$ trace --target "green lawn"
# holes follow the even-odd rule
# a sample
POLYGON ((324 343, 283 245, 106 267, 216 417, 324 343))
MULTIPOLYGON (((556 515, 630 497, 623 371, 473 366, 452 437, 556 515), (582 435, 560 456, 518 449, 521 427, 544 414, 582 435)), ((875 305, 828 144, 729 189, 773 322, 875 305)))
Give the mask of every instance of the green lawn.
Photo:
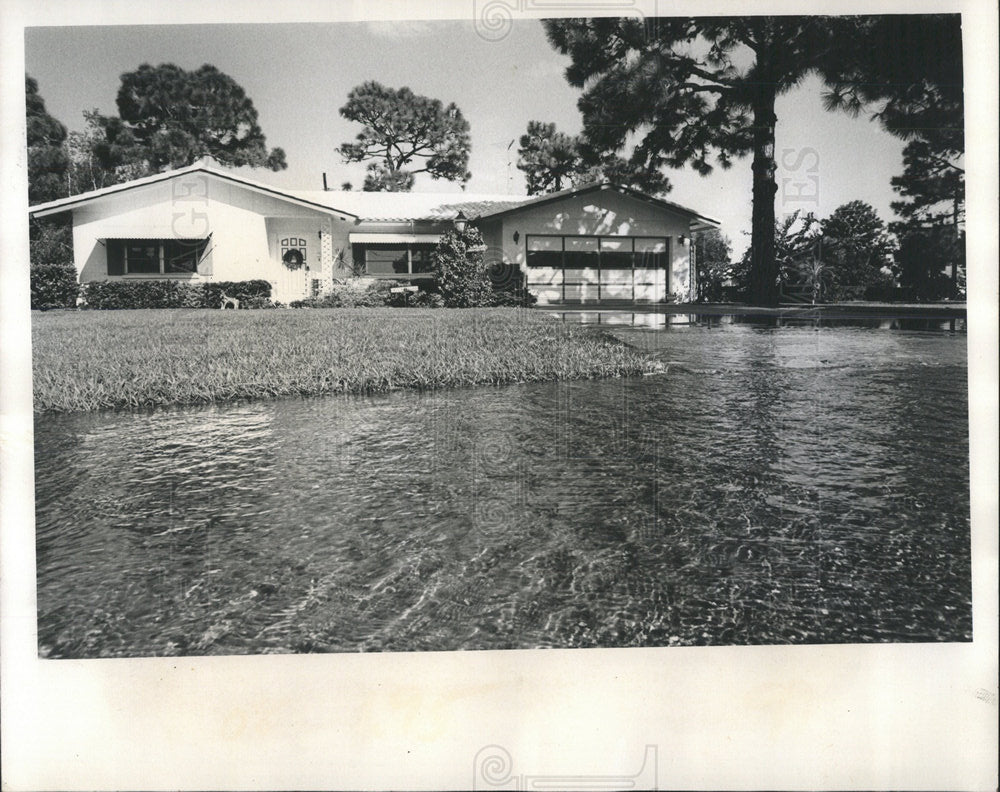
POLYGON ((514 309, 369 309, 224 311, 195 309, 32 313, 34 397, 35 412, 89 410, 175 404, 194 404, 291 395, 380 392, 401 388, 438 388, 548 380, 632 375, 659 370, 659 365, 634 349, 594 328, 565 324, 537 312, 514 309))

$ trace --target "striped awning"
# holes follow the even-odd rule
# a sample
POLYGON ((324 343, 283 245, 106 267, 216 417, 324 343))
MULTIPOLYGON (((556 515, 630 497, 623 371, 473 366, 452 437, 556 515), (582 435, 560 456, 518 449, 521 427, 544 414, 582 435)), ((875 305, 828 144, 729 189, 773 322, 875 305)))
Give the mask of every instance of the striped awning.
POLYGON ((389 233, 350 233, 349 238, 350 243, 385 244, 425 244, 430 243, 435 244, 440 241, 440 234, 411 234, 389 233))
POLYGON ((118 226, 109 224, 102 227, 98 238, 102 239, 167 240, 171 239, 186 240, 205 239, 211 236, 211 231, 207 228, 205 222, 194 225, 188 223, 166 224, 139 224, 118 226))

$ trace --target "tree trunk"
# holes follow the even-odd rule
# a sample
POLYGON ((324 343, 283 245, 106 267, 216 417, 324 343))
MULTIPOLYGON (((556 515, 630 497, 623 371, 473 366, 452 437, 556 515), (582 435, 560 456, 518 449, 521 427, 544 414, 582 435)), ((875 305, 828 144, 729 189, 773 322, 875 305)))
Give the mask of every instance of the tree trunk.
POLYGON ((776 91, 773 84, 762 79, 756 90, 753 105, 753 171, 751 257, 749 302, 754 305, 773 306, 778 304, 777 275, 774 238, 775 232, 775 211, 774 202, 776 193, 775 130, 776 123, 775 106, 776 91))

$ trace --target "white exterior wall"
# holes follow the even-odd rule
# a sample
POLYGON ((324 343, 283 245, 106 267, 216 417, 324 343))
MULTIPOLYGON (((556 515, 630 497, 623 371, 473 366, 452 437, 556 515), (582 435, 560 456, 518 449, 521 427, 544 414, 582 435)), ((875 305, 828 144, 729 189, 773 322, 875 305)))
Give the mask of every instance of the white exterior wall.
MULTIPOLYGON (((658 291, 690 298, 689 267, 689 247, 679 243, 680 236, 690 238, 690 220, 684 214, 655 206, 608 189, 564 198, 554 202, 513 212, 493 221, 486 219, 479 224, 489 251, 488 255, 509 265, 516 264, 526 273, 526 236, 533 234, 585 235, 592 236, 647 236, 668 238, 671 258, 670 283, 657 287, 658 291), (516 231, 519 240, 513 240, 516 231)), ((552 281, 552 289, 529 285, 541 304, 558 299, 556 285, 562 283, 559 270, 547 268, 532 268, 532 281, 552 281)))
POLYGON ((329 234, 334 251, 347 246, 352 221, 247 189, 203 173, 193 173, 108 196, 73 210, 74 258, 81 282, 100 280, 174 279, 187 282, 264 279, 272 283, 272 297, 285 302, 306 296, 310 277, 323 278, 320 231, 329 234), (137 275, 108 276, 106 250, 101 240, 112 238, 204 238, 211 234, 210 250, 197 274, 137 275), (290 271, 281 261, 276 242, 281 234, 307 238, 309 270, 290 271))
MULTIPOLYGON (((352 275, 351 232, 398 234, 437 233, 450 226, 450 222, 355 222, 351 216, 312 207, 208 173, 195 171, 103 196, 73 210, 75 260, 81 282, 109 279, 170 279, 189 282, 263 279, 272 283, 272 298, 285 303, 329 290, 334 280, 352 275), (108 275, 104 239, 207 238, 212 239, 198 273, 108 275), (292 237, 305 241, 306 263, 296 271, 282 263, 281 239, 292 237)), ((496 219, 479 222, 491 262, 502 263, 512 279, 527 271, 526 250, 529 235, 559 235, 651 237, 668 239, 669 268, 638 268, 634 271, 602 269, 599 286, 596 269, 531 268, 529 284, 542 304, 562 299, 587 301, 617 299, 660 300, 675 295, 690 299, 690 248, 679 241, 690 234, 690 215, 621 194, 613 189, 603 189, 517 210, 496 219)))

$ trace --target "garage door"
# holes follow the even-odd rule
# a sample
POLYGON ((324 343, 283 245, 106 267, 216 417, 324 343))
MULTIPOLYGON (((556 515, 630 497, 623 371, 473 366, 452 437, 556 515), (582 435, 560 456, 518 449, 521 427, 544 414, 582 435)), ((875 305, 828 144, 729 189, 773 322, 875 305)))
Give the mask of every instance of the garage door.
POLYGON ((531 235, 526 236, 527 285, 541 303, 651 302, 659 302, 666 298, 668 289, 667 272, 669 241, 668 237, 552 235, 531 235))

